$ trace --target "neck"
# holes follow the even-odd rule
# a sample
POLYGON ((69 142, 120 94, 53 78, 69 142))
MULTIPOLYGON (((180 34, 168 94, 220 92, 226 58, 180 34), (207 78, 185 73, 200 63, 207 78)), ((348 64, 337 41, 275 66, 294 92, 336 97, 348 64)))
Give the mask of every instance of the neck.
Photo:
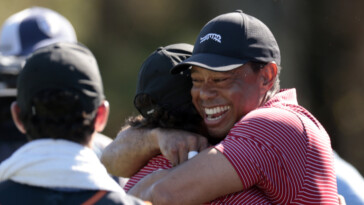
POLYGON ((272 98, 276 93, 275 91, 270 90, 266 92, 264 96, 260 106, 262 106, 272 98))
POLYGON ((85 143, 83 144, 82 145, 87 147, 91 149, 93 148, 93 143, 94 137, 96 133, 95 130, 87 139, 85 143))

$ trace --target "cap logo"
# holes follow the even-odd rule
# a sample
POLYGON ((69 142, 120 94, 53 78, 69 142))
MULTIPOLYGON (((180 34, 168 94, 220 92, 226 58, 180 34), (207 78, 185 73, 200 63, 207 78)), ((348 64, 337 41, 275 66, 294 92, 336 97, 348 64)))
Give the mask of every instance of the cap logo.
POLYGON ((213 33, 209 33, 204 36, 205 37, 200 38, 200 44, 203 43, 203 42, 208 40, 211 39, 219 43, 221 43, 221 35, 219 34, 213 33))

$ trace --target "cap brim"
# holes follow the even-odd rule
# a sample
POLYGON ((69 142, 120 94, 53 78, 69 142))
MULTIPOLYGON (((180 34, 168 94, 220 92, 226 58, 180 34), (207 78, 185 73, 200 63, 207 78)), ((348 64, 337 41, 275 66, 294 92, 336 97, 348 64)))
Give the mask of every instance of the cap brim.
POLYGON ((182 71, 187 69, 191 66, 196 66, 215 71, 227 71, 232 70, 243 65, 247 62, 243 60, 224 56, 213 54, 201 53, 203 54, 193 54, 191 57, 177 65, 172 68, 171 71, 172 74, 176 74, 182 71))

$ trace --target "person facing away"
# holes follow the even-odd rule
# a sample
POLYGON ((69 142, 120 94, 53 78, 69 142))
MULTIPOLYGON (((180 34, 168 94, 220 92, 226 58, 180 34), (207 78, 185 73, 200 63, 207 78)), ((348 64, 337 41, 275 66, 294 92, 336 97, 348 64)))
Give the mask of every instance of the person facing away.
MULTIPOLYGON (((5 20, 2 26, 0 34, 0 107, 1 112, 0 127, 0 162, 7 158, 18 148, 27 142, 26 137, 17 130, 11 118, 10 109, 10 105, 16 98, 16 79, 27 56, 35 50, 42 47, 58 42, 69 42, 74 43, 78 42, 75 30, 69 20, 57 12, 47 8, 41 7, 30 7, 13 14, 5 20)), ((98 133, 94 141, 93 150, 100 156, 102 151, 112 140, 104 135, 98 133)))
POLYGON ((28 137, 29 142, 22 146, 9 158, 0 164, 0 204, 96 204, 143 204, 143 201, 127 195, 121 188, 108 174, 96 155, 91 148, 96 132, 102 131, 107 123, 109 107, 104 95, 102 82, 97 63, 92 53, 83 45, 72 43, 57 43, 36 50, 27 60, 17 80, 17 100, 11 104, 12 117, 18 129, 28 137))
MULTIPOLYGON (((195 43, 192 56, 173 68, 171 73, 177 73, 190 68, 193 86, 191 90, 192 102, 203 119, 209 136, 223 141, 201 152, 195 157, 172 169, 156 171, 143 178, 128 193, 157 204, 199 204, 209 202, 219 204, 335 204, 339 204, 335 175, 332 150, 329 136, 317 119, 297 102, 295 89, 279 89, 280 53, 278 45, 273 35, 266 25, 259 20, 238 10, 218 16, 207 23, 202 29, 195 43)), ((122 146, 118 155, 125 164, 149 158, 147 150, 163 150, 165 143, 158 140, 168 140, 167 137, 155 137, 159 135, 174 136, 177 131, 158 129, 140 130, 141 138, 133 138, 124 135, 122 141, 126 143, 132 138, 135 146, 122 146), (140 143, 142 136, 147 143, 140 143)), ((136 131, 132 137, 138 136, 136 131)), ((129 169, 126 174, 133 173, 129 169)))

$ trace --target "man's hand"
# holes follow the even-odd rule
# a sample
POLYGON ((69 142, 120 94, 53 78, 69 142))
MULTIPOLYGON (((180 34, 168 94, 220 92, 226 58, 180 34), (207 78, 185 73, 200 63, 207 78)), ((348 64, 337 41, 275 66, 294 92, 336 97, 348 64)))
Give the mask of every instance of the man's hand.
POLYGON ((159 146, 161 153, 169 160, 170 160, 173 166, 180 164, 188 159, 188 151, 197 151, 199 152, 205 149, 209 146, 208 142, 206 138, 200 135, 186 131, 169 129, 156 128, 152 130, 152 134, 155 138, 159 146))
POLYGON ((177 165, 187 160, 188 152, 191 151, 201 151, 209 146, 206 138, 200 135, 184 131, 179 130, 155 128, 156 129, 142 129, 127 127, 120 132, 116 138, 103 152, 101 157, 101 161, 105 166, 111 175, 125 177, 130 177, 140 170, 151 158, 161 153, 172 162, 173 166, 177 165))

